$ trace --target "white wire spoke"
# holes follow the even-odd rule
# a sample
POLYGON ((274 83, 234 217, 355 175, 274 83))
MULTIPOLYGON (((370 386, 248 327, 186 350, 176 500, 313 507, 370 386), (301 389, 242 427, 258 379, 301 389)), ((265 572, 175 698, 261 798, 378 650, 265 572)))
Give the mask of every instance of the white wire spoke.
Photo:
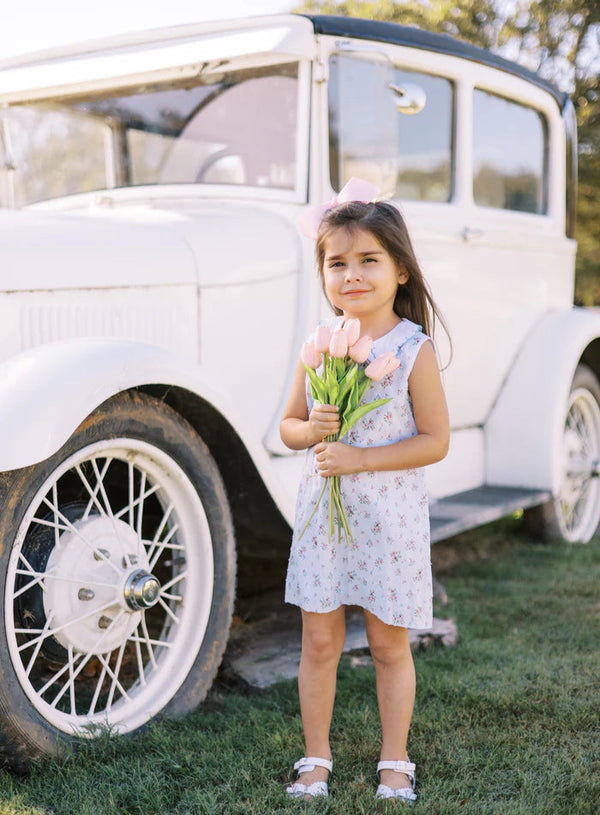
POLYGON ((73 675, 74 664, 73 655, 73 649, 71 644, 68 648, 69 670, 70 678, 69 682, 70 686, 69 688, 70 698, 69 700, 71 709, 71 715, 76 715, 76 704, 75 687, 75 683, 73 675))
POLYGON ((152 643, 150 639, 145 618, 145 614, 143 612, 142 616, 141 623, 144 640, 148 653, 149 658, 152 665, 156 670, 157 665, 154 653, 152 649, 152 643))
POLYGON ((156 484, 148 489, 143 494, 136 498, 121 510, 114 514, 114 519, 121 519, 122 516, 129 512, 131 508, 137 507, 139 503, 147 498, 156 492, 160 489, 160 485, 156 484))
POLYGON ((150 557, 153 550, 154 546, 160 538, 165 528, 169 518, 174 508, 173 503, 169 503, 168 507, 164 511, 161 521, 158 527, 152 540, 152 545, 149 550, 148 555, 150 557))
MULTIPOLYGON (((135 645, 136 661, 137 661, 139 680, 141 685, 144 686, 148 683, 146 683, 143 660, 140 645, 141 639, 138 634, 136 637, 132 636, 129 637, 129 641, 133 641, 135 645)), ((136 629, 136 634, 139 630, 139 624, 136 629)))
POLYGON ((161 595, 164 595, 164 592, 185 578, 188 574, 187 570, 185 570, 169 581, 162 586, 161 591, 161 595))
POLYGON ((120 672, 122 660, 126 645, 126 640, 121 645, 118 653, 112 682, 106 706, 106 710, 110 711, 112 705, 117 684, 119 684, 117 678, 120 672))
MULTIPOLYGON (((91 610, 82 615, 71 620, 53 629, 40 638, 43 639, 48 636, 54 635, 58 632, 69 626, 80 622, 116 604, 114 599, 101 606, 91 610)), ((39 638, 27 642, 18 647, 19 651, 36 644, 39 638)), ((113 622, 115 622, 123 612, 122 609, 113 622)))
POLYGON ((173 643, 166 641, 150 639, 147 639, 138 635, 131 635, 128 639, 132 642, 138 644, 150 644, 158 648, 158 647, 171 648, 173 645, 173 643))
MULTIPOLYGON (((44 637, 39 639, 39 640, 33 652, 29 662, 25 669, 28 677, 34 665, 40 650, 43 644, 44 637)), ((44 627, 41 631, 42 633, 48 629, 54 616, 54 612, 51 612, 45 623, 44 627)))
POLYGON ((88 716, 93 715, 101 690, 106 674, 106 669, 103 665, 100 676, 98 679, 92 700, 90 704, 90 708, 88 710, 88 716))
POLYGON ((28 568, 24 570, 22 569, 17 569, 15 573, 19 575, 26 575, 35 578, 12 594, 14 599, 35 585, 39 585, 44 592, 46 589, 42 582, 46 574, 44 573, 35 572, 31 566, 26 560, 21 551, 19 555, 23 560, 28 568))
MULTIPOLYGON (((58 490, 57 483, 55 480, 52 486, 52 496, 54 505, 58 508, 58 490)), ((56 547, 60 545, 60 538, 58 526, 56 524, 56 512, 54 512, 55 522, 54 530, 55 546, 56 547)))
MULTIPOLYGON (((98 653, 97 657, 103 666, 105 667, 108 674, 113 680, 117 688, 120 692, 123 698, 130 702, 130 698, 127 692, 118 680, 104 656, 98 653)), ((107 710, 110 710, 110 707, 107 707, 107 710)))
POLYGON ((97 480, 96 486, 93 490, 82 470, 81 464, 77 464, 75 469, 90 497, 89 501, 82 517, 84 520, 88 518, 90 512, 93 504, 95 504, 99 511, 100 515, 105 516, 108 514, 105 508, 98 499, 98 493, 100 489, 100 482, 103 480, 112 459, 107 458, 102 472, 100 475, 100 480, 97 480))
POLYGON ((175 623, 177 624, 181 621, 170 608, 167 603, 166 604, 161 596, 158 597, 158 602, 175 623))
POLYGON ((103 477, 100 473, 98 467, 97 460, 96 457, 89 459, 96 478, 98 487, 105 504, 106 514, 113 519, 114 516, 110 502, 104 486, 103 477))
POLYGON ((128 464, 128 507, 129 515, 128 524, 132 529, 134 526, 134 508, 133 504, 134 498, 134 467, 131 461, 128 464))
MULTIPOLYGON (((49 521, 45 519, 38 518, 37 516, 34 516, 31 523, 49 527, 55 530, 55 538, 59 532, 70 531, 70 527, 66 525, 62 525, 58 523, 49 521)), ((54 545, 60 545, 59 543, 54 545)))
MULTIPOLYGON (((67 524, 68 531, 70 531, 76 536, 83 541, 86 546, 93 552, 96 552, 95 548, 63 514, 44 497, 42 500, 54 511, 63 522, 67 524)), ((102 557, 103 561, 109 564, 112 569, 120 576, 121 573, 118 567, 110 561, 110 559, 102 557)))
POLYGON ((163 590, 163 591, 160 592, 160 596, 164 599, 176 602, 180 602, 184 599, 181 595, 177 595, 168 593, 163 590))
MULTIPOLYGON (((82 654, 82 659, 73 675, 74 680, 79 674, 92 657, 96 657, 101 660, 101 654, 96 652, 112 627, 120 618, 125 612, 121 609, 109 627, 104 630, 85 657, 82 654)), ((41 696, 62 674, 67 666, 64 666, 54 677, 50 679, 38 693, 41 696)), ((56 706, 55 705, 64 692, 64 688, 54 702, 52 706, 56 706)))
POLYGON ((165 549, 166 548, 182 550, 183 546, 179 544, 170 544, 169 542, 171 539, 179 529, 178 524, 174 524, 169 531, 164 540, 160 542, 159 546, 153 551, 151 546, 152 555, 152 559, 150 559, 151 555, 148 553, 150 571, 154 571, 153 570, 165 549))
POLYGON ((141 472, 140 489, 139 488, 140 495, 138 507, 136 530, 138 538, 138 542, 142 537, 142 525, 144 506, 144 493, 146 482, 146 473, 143 469, 141 472))

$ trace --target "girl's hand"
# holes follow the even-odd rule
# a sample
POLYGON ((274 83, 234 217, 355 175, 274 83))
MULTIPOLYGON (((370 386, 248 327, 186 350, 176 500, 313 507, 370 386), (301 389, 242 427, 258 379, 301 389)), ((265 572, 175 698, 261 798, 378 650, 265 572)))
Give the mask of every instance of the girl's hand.
POLYGON ((358 472, 362 470, 361 461, 361 456, 362 452, 361 448, 354 447, 340 442, 321 442, 314 447, 319 474, 323 477, 336 476, 350 474, 358 472))
POLYGON ((308 426, 309 434, 313 444, 323 441, 326 437, 334 435, 338 433, 341 427, 338 410, 338 406, 315 403, 308 417, 308 426))

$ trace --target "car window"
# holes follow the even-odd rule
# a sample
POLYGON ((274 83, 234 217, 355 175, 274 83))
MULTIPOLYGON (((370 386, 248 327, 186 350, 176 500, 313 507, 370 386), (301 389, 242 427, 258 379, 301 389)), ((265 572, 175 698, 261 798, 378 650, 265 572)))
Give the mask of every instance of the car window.
POLYGON ((475 203, 484 206, 533 213, 544 213, 546 209, 546 170, 547 130, 545 120, 542 115, 533 109, 482 90, 475 89, 473 101, 473 192, 475 203))
POLYGON ((296 137, 298 64, 292 63, 227 73, 179 86, 168 85, 65 102, 13 106, 4 111, 5 142, 10 142, 13 194, 17 206, 75 193, 124 186, 185 183, 218 184, 294 189, 296 178, 296 137))
POLYGON ((351 176, 358 176, 374 182, 387 194, 406 200, 449 201, 452 193, 452 162, 454 91, 453 83, 442 77, 394 68, 387 60, 360 58, 340 54, 331 56, 329 89, 330 155, 330 174, 332 187, 338 191, 351 176), (403 88, 408 83, 418 86, 425 93, 425 105, 420 112, 409 115, 398 112, 396 105, 397 94, 389 87, 403 88))

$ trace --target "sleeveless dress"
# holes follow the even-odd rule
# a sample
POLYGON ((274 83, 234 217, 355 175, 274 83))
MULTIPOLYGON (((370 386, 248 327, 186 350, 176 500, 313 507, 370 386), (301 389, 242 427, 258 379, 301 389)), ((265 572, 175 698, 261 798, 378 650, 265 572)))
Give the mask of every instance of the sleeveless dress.
MULTIPOLYGON (((305 531, 300 535, 314 507, 324 482, 318 471, 313 448, 308 448, 297 500, 295 523, 286 582, 285 600, 307 611, 326 613, 344 605, 356 605, 367 609, 385 623, 401 627, 428 628, 432 626, 432 587, 428 501, 423 469, 365 472, 340 476, 341 491, 354 542, 338 541, 337 528, 330 542, 328 538, 328 492, 326 488, 317 510, 305 531)), ((391 398, 390 402, 370 412, 356 423, 341 442, 361 447, 382 446, 416 435, 417 431, 408 390, 408 378, 419 350, 427 338, 416 324, 404 319, 388 333, 374 342, 370 360, 392 349, 402 364, 379 382, 372 382, 362 401, 369 402, 382 398, 391 398)), ((341 326, 343 317, 325 321, 332 330, 341 326)), ((313 402, 307 380, 307 403, 310 412, 313 402)))

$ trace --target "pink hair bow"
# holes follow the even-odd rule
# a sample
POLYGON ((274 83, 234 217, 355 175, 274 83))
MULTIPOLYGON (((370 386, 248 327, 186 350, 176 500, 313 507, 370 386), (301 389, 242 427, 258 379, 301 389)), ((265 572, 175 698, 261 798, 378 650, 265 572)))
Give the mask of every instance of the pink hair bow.
POLYGON ((358 201, 369 204, 380 192, 379 188, 367 181, 352 176, 339 193, 328 203, 317 205, 310 205, 303 208, 297 221, 300 232, 307 237, 315 239, 321 222, 326 212, 339 205, 351 201, 358 201))

